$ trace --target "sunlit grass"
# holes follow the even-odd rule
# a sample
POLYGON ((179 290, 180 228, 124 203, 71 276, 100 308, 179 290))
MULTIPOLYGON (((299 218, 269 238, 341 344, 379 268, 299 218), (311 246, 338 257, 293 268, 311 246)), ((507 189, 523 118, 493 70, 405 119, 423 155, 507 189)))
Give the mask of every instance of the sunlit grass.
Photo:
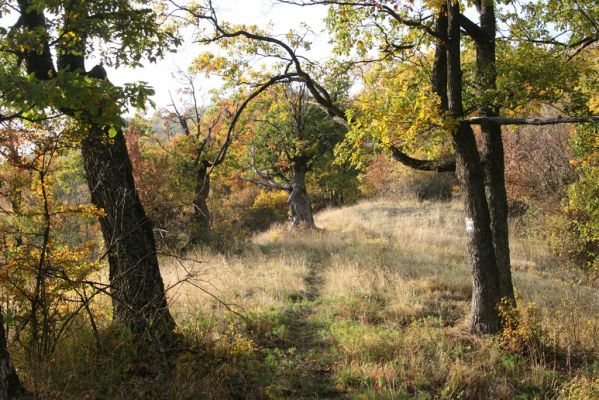
MULTIPOLYGON (((414 201, 377 200, 320 213, 316 219, 318 232, 290 232, 286 226, 277 226, 256 236, 253 242, 238 255, 222 255, 206 250, 196 250, 180 260, 163 259, 163 274, 178 328, 190 349, 156 362, 160 369, 141 378, 114 360, 142 357, 134 350, 107 339, 108 354, 82 353, 67 351, 54 362, 67 361, 43 383, 64 398, 77 398, 83 391, 93 398, 253 399, 314 398, 395 399, 411 398, 466 399, 559 398, 593 399, 599 387, 599 295, 597 289, 575 284, 552 265, 551 257, 540 244, 517 237, 512 238, 514 281, 520 304, 519 326, 499 337, 478 337, 467 333, 472 279, 467 265, 462 211, 458 203, 421 203, 414 201), (126 349, 117 357, 115 346, 126 349), (71 373, 71 382, 66 384, 65 374, 71 373), (91 381, 79 370, 86 369, 91 381), (103 368, 115 373, 102 375, 103 368), (138 388, 144 381, 147 389, 138 388)), ((76 335, 62 345, 67 349, 91 339, 76 335)), ((105 330, 102 337, 110 337, 111 330, 105 330)))

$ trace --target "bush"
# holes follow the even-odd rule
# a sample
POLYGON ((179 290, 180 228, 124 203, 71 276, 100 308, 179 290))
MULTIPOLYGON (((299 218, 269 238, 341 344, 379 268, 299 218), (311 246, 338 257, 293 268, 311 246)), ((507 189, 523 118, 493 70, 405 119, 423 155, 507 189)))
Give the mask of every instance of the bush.
POLYGON ((511 211, 522 211, 522 207, 534 206, 545 211, 556 213, 560 212, 562 200, 566 194, 568 185, 575 179, 575 173, 570 163, 573 153, 570 143, 571 134, 565 126, 555 126, 548 127, 528 126, 513 131, 507 129, 504 134, 505 170, 505 182, 510 206, 515 206, 511 211))
POLYGON ((214 247, 224 250, 233 248, 247 240, 254 233, 267 229, 271 224, 284 221, 288 219, 287 193, 282 191, 266 191, 244 182, 224 183, 214 180, 208 204, 212 214, 212 234, 214 247))
POLYGON ((581 262, 580 266, 594 275, 599 275, 599 125, 578 128, 579 133, 574 143, 574 147, 580 157, 572 163, 577 166, 578 179, 568 187, 567 203, 564 211, 570 222, 570 230, 576 236, 579 246, 576 256, 581 262))
POLYGON ((415 198, 419 200, 429 200, 434 199, 443 200, 447 200, 451 198, 454 190, 457 186, 457 179, 453 173, 443 173, 420 171, 409 168, 404 166, 398 162, 390 159, 384 155, 378 155, 369 165, 364 175, 362 188, 365 193, 372 195, 383 195, 398 196, 410 198, 415 198))
POLYGON ((265 229, 274 222, 281 222, 286 220, 289 214, 287 202, 289 195, 286 191, 272 191, 262 190, 255 199, 251 209, 251 224, 255 230, 261 230, 265 229))
POLYGON ((597 125, 578 126, 574 136, 564 127, 552 127, 548 128, 530 127, 505 135, 506 173, 506 182, 511 214, 521 216, 517 226, 530 235, 544 239, 560 264, 589 273, 592 279, 599 277, 599 178, 599 131, 597 125))

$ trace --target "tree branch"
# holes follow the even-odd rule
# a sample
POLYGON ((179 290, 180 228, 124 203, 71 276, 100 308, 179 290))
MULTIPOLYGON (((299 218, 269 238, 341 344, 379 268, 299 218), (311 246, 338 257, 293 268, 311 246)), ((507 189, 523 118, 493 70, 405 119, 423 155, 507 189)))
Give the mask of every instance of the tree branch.
POLYGON ((291 191, 292 189, 291 185, 284 185, 276 183, 272 181, 262 181, 249 178, 245 178, 240 176, 239 178, 244 181, 247 182, 251 183, 259 187, 272 190, 278 190, 291 191))
MULTIPOLYGON (((41 51, 29 50, 23 53, 23 57, 25 61, 27 72, 34 75, 38 80, 47 80, 56 76, 56 70, 52 58, 50 47, 46 37, 41 40, 41 51)), ((46 35, 47 33, 46 20, 43 12, 32 6, 31 2, 27 0, 22 0, 18 2, 19 4, 19 10, 21 15, 20 19, 22 26, 30 32, 41 31, 46 35)))
POLYGON ((422 22, 431 17, 426 17, 418 19, 408 19, 403 17, 391 7, 383 4, 379 1, 354 1, 332 0, 277 0, 281 3, 290 4, 298 6, 312 6, 317 5, 340 6, 346 6, 364 8, 372 8, 388 15, 399 23, 409 27, 420 29, 434 37, 441 40, 445 40, 445 35, 441 32, 435 31, 428 25, 422 22))
POLYGON ((455 172, 456 166, 455 159, 445 160, 424 160, 416 159, 404 153, 396 146, 391 146, 390 148, 394 159, 411 168, 423 171, 442 172, 455 172))
POLYGON ((471 38, 476 42, 485 44, 491 39, 485 31, 479 26, 467 17, 460 13, 459 16, 459 21, 460 25, 471 38))
POLYGON ((271 78, 257 87, 241 104, 236 111, 228 128, 225 141, 221 147, 212 164, 210 172, 211 172, 213 168, 223 162, 229 146, 233 139, 233 133, 237 123, 243 112, 250 102, 259 95, 271 86, 277 83, 287 80, 296 76, 295 72, 286 74, 278 75, 271 78))
POLYGON ((468 118, 464 120, 464 123, 471 125, 479 125, 487 123, 495 123, 501 125, 553 125, 569 123, 588 123, 599 122, 599 116, 596 115, 592 116, 574 116, 550 118, 520 118, 498 117, 489 117, 481 116, 468 118))

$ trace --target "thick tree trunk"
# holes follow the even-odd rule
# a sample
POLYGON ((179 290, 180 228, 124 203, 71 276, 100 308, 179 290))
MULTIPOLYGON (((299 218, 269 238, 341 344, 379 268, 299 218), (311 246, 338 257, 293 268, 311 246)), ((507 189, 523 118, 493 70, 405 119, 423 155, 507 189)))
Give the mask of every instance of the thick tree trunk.
POLYGON ((305 175, 307 171, 307 167, 305 162, 296 162, 293 167, 293 176, 291 184, 291 192, 288 199, 288 203, 291 214, 292 227, 304 227, 310 229, 315 228, 311 204, 307 193, 305 181, 305 175))
POLYGON ((82 152, 87 180, 93 204, 104 210, 105 215, 99 219, 107 250, 110 272, 111 293, 113 297, 113 305, 114 319, 127 325, 137 332, 148 332, 161 339, 169 337, 175 325, 168 309, 164 286, 160 273, 156 250, 152 223, 146 215, 135 188, 131 165, 127 151, 123 133, 119 130, 114 140, 110 139, 104 130, 97 126, 91 125, 89 137, 82 142, 82 152))
POLYGON ((473 282, 471 331, 481 333, 496 333, 500 327, 500 319, 497 307, 499 303, 499 278, 493 242, 493 237, 490 225, 490 216, 485 193, 485 179, 475 140, 471 129, 462 124, 453 135, 453 140, 456 151, 456 170, 465 198, 465 221, 467 233, 468 254, 472 270, 473 282))
MULTIPOLYGON (((490 222, 489 210, 485 193, 485 182, 483 169, 472 130, 468 125, 462 123, 454 129, 452 137, 456 155, 456 172, 465 195, 465 212, 469 261, 472 269, 473 282, 471 330, 478 333, 496 333, 500 327, 500 319, 498 311, 499 291, 498 274, 490 222)), ((450 0, 448 0, 448 39, 447 43, 448 105, 450 113, 456 118, 463 118, 459 12, 459 5, 450 0)))
MULTIPOLYGON (((500 296, 515 305, 515 299, 512 282, 509 243, 507 195, 505 190, 504 163, 504 152, 500 125, 493 123, 481 124, 483 155, 485 170, 485 183, 487 200, 490 208, 491 225, 498 269, 500 296)), ((476 40, 477 52, 477 72, 480 89, 483 93, 496 90, 496 56, 495 47, 496 25, 493 1, 482 1, 479 5, 480 24, 487 37, 483 40, 476 40)), ((494 117, 498 115, 498 109, 491 104, 482 103, 478 109, 482 116, 494 117)))
POLYGON ((485 189, 490 212, 491 226, 498 270, 500 297, 515 305, 515 298, 512 280, 509 242, 508 211, 507 196, 505 187, 503 142, 501 136, 501 127, 495 124, 487 126, 481 126, 483 141, 483 154, 485 170, 485 189))
POLYGON ((15 369, 11 362, 7 346, 6 337, 4 327, 4 322, 2 310, 0 308, 0 400, 10 399, 15 397, 22 393, 22 387, 15 369))
POLYGON ((190 241, 193 244, 208 243, 211 237, 211 220, 207 202, 210 190, 210 176, 208 172, 209 165, 201 164, 198 168, 197 173, 193 204, 192 231, 190 241))

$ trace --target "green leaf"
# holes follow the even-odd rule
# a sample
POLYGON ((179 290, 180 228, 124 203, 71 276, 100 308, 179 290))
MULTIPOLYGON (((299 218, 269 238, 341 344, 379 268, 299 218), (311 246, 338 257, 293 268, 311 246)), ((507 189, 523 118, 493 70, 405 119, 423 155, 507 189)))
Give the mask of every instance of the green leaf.
POLYGON ((118 130, 113 126, 112 125, 108 131, 109 137, 112 138, 116 137, 118 130))

